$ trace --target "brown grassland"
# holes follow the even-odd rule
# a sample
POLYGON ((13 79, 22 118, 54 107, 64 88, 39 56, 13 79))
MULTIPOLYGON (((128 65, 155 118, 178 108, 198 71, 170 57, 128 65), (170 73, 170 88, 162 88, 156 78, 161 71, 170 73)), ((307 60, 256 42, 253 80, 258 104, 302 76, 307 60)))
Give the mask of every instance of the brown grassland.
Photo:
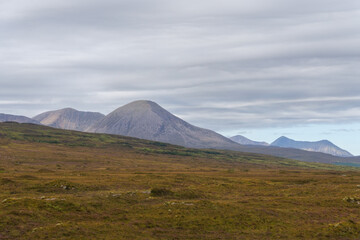
POLYGON ((195 150, 154 142, 112 135, 83 133, 56 129, 28 124, 0 123, 0 239, 224 239, 360 239, 360 172, 354 168, 308 163, 255 154, 215 150, 195 150))

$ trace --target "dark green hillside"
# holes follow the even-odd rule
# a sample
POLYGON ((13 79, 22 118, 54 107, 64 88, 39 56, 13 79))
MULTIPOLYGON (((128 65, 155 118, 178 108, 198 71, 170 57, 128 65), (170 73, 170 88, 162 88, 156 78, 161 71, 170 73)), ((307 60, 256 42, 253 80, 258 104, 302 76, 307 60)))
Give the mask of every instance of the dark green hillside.
POLYGON ((211 149, 207 150, 191 149, 164 143, 150 141, 122 136, 116 135, 100 134, 86 133, 75 131, 69 131, 31 124, 5 123, 0 123, 0 138, 2 145, 7 147, 19 144, 25 145, 42 144, 50 144, 52 148, 57 147, 71 147, 66 150, 70 152, 76 147, 92 148, 92 150, 99 149, 113 150, 115 155, 118 151, 122 150, 122 154, 129 154, 140 155, 146 159, 150 160, 155 157, 159 157, 163 158, 181 156, 181 162, 188 164, 200 164, 205 162, 204 167, 210 164, 220 164, 231 165, 254 164, 254 167, 261 167, 259 168, 270 167, 287 166, 313 168, 322 168, 339 169, 338 167, 327 165, 312 163, 308 163, 291 160, 270 156, 232 151, 216 150, 211 149))

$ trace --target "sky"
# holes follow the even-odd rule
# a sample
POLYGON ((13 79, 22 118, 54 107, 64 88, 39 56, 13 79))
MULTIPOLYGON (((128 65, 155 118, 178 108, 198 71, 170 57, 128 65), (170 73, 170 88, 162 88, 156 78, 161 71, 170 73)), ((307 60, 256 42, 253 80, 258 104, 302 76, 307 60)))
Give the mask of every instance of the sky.
POLYGON ((360 1, 356 0, 220 0, 31 0, 0 1, 0 112, 31 117, 45 111, 71 107, 81 110, 107 113, 131 101, 142 99, 155 101, 174 114, 195 125, 214 130, 226 136, 240 134, 255 140, 271 142, 283 135, 299 140, 316 140, 327 139, 356 155, 360 155, 360 1))

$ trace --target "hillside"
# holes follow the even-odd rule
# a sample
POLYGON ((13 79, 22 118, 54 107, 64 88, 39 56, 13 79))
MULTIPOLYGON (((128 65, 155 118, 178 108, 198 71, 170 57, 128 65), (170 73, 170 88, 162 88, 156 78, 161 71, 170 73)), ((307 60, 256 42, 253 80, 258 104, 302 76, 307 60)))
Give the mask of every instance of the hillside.
MULTIPOLYGON (((31 145, 44 144, 49 147, 58 146, 64 147, 70 150, 73 147, 82 147, 92 149, 96 149, 100 154, 103 149, 113 150, 125 154, 132 154, 136 155, 135 159, 140 155, 146 158, 149 155, 170 157, 173 156, 181 156, 186 163, 199 164, 193 161, 193 157, 202 159, 206 159, 204 167, 215 162, 218 164, 220 159, 222 164, 231 165, 238 163, 254 164, 254 167, 259 166, 258 164, 262 164, 262 167, 266 166, 270 167, 287 166, 317 168, 331 168, 338 169, 334 166, 311 163, 306 163, 294 160, 257 154, 247 153, 235 151, 230 151, 210 149, 193 149, 164 143, 117 135, 90 133, 86 133, 59 129, 38 125, 13 123, 12 121, 5 123, 0 123, 0 146, 7 149, 13 144, 27 144, 31 145), (192 160, 189 162, 184 160, 192 160)), ((14 148, 14 155, 16 153, 14 148)))
POLYGON ((39 122, 44 125, 53 127, 58 128, 70 130, 85 131, 104 117, 104 115, 100 113, 94 112, 86 112, 80 111, 70 108, 65 108, 58 110, 45 112, 34 117, 33 119, 39 122))

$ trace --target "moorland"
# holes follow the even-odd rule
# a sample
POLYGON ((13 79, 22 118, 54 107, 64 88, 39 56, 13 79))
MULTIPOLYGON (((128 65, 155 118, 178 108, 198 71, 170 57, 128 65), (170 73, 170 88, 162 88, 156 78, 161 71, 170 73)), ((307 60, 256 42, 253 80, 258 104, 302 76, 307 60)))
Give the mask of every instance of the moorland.
POLYGON ((298 161, 265 155, 221 150, 186 148, 168 144, 115 135, 87 133, 57 129, 33 124, 0 123, 0 239, 360 239, 360 171, 354 168, 298 161))

